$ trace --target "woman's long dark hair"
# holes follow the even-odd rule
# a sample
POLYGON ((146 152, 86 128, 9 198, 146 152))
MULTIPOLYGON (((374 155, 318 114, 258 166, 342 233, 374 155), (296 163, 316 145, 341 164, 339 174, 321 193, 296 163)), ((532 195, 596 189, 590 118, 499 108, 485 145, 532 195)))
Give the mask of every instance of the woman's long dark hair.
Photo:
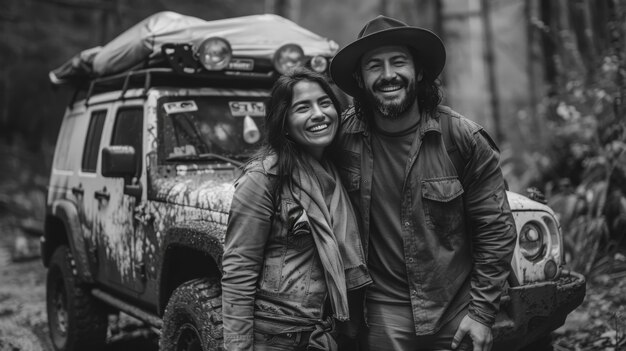
MULTIPOLYGON (((264 129, 264 138, 262 146, 251 158, 247 165, 260 162, 273 153, 277 156, 277 168, 278 180, 274 185, 273 194, 278 195, 285 184, 292 188, 292 174, 296 168, 303 168, 308 169, 307 165, 303 163, 301 157, 303 150, 301 146, 287 136, 287 119, 290 113, 293 95, 293 88, 298 82, 305 81, 317 83, 330 98, 338 114, 341 114, 340 104, 325 76, 306 68, 297 68, 290 72, 279 77, 273 86, 267 108, 264 129)), ((335 129, 339 131, 340 125, 335 129)), ((339 117, 336 123, 340 123, 339 117)))

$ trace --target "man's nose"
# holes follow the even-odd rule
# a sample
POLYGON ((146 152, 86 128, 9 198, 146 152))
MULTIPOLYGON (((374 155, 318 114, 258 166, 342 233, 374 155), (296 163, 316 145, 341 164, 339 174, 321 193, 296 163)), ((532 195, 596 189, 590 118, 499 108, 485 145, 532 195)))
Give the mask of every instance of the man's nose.
POLYGON ((392 66, 390 62, 386 61, 385 60, 383 74, 383 78, 389 80, 393 78, 396 74, 396 73, 392 66))

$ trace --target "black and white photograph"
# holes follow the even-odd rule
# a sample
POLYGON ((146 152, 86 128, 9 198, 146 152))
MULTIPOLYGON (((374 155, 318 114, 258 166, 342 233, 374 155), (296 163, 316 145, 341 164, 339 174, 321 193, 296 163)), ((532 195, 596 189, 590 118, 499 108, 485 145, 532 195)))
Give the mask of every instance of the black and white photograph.
POLYGON ((3 0, 0 9, 0 184, 0 351, 613 351, 626 350, 626 0, 3 0))

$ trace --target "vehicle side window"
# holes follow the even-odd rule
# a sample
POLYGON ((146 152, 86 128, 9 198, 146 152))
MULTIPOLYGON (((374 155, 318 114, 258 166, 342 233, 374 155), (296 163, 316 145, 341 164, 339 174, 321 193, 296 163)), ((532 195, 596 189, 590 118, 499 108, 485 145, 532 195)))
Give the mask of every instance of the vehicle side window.
POLYGON ((57 144, 53 164, 55 169, 60 170, 73 170, 72 167, 76 165, 76 156, 75 154, 77 150, 73 152, 71 147, 74 143, 72 138, 76 130, 77 121, 81 116, 77 114, 73 115, 70 115, 65 118, 62 125, 57 140, 57 144))
POLYGON ((142 165, 142 145, 143 111, 143 107, 132 107, 118 110, 112 136, 111 145, 121 145, 134 147, 136 158, 136 176, 141 175, 142 165))
POLYGON ((84 148, 84 151, 82 161, 82 171, 87 172, 95 172, 99 153, 99 149, 103 127, 107 111, 105 110, 98 111, 94 111, 91 116, 84 148))

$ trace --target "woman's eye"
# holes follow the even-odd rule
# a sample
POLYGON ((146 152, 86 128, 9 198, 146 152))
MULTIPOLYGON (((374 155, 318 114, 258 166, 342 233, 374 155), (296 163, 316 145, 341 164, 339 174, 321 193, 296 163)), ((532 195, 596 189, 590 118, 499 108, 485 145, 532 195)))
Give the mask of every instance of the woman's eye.
POLYGON ((331 106, 332 104, 333 103, 329 100, 324 100, 320 102, 320 106, 325 107, 325 108, 331 106))
POLYGON ((304 112, 308 110, 308 106, 304 105, 300 105, 294 109, 294 112, 299 113, 300 113, 304 112))

